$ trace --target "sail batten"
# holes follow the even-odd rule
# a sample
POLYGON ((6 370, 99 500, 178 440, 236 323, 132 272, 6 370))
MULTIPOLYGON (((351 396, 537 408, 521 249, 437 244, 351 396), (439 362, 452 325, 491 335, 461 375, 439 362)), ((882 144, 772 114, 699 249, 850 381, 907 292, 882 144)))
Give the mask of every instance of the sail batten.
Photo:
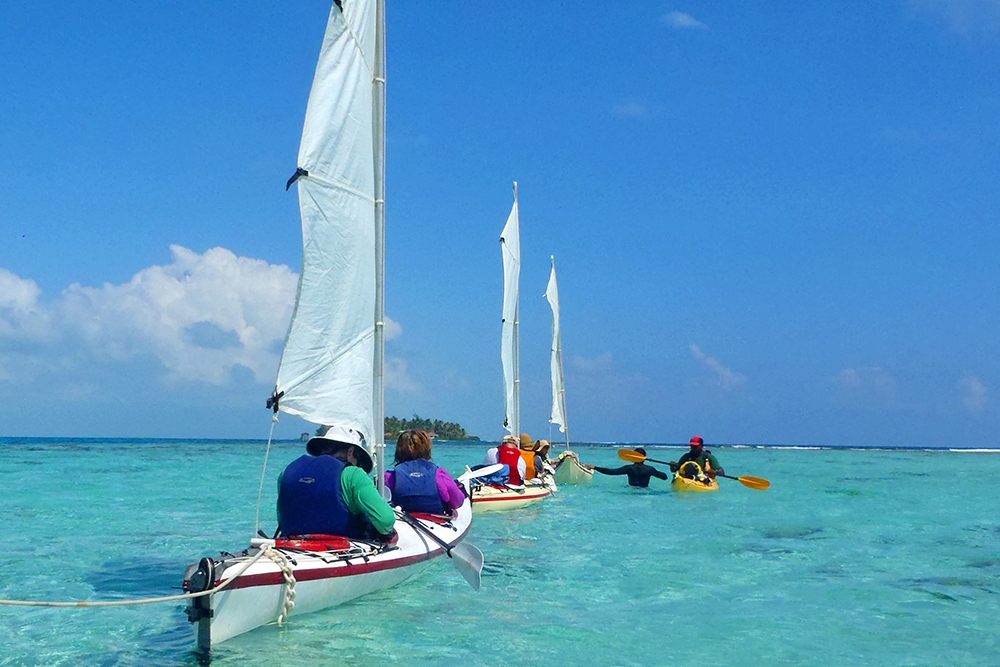
POLYGON ((504 275, 504 291, 502 317, 501 356, 504 376, 506 412, 504 426, 509 433, 516 435, 520 434, 519 411, 519 309, 520 250, 519 233, 519 214, 517 194, 517 184, 515 181, 513 206, 501 235, 501 240, 504 275))
POLYGON ((357 429, 372 443, 376 433, 375 372, 377 306, 376 283, 379 277, 378 233, 376 215, 378 196, 376 160, 378 122, 374 117, 374 77, 370 63, 376 63, 377 1, 353 0, 332 6, 309 97, 298 157, 299 178, 295 182, 298 191, 303 237, 303 260, 295 307, 278 372, 276 392, 281 395, 279 409, 317 424, 335 424, 357 429))

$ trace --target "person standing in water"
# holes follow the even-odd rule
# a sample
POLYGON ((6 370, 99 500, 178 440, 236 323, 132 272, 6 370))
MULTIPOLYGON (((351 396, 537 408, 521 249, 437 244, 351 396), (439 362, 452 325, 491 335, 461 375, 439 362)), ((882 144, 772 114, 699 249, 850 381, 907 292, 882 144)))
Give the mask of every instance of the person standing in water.
POLYGON ((669 465, 672 472, 679 472, 681 476, 689 478, 696 478, 698 473, 692 466, 685 467, 685 463, 692 462, 696 463, 704 475, 714 479, 716 475, 725 475, 725 471, 711 452, 704 448, 704 440, 699 434, 689 440, 690 451, 680 457, 679 461, 670 461, 669 465))
MULTIPOLYGON (((594 471, 613 476, 618 475, 627 475, 629 485, 635 487, 648 487, 650 478, 655 477, 664 481, 668 480, 667 474, 655 468, 644 463, 634 463, 616 468, 608 468, 596 466, 592 467, 594 471)), ((644 456, 647 454, 643 448, 636 448, 635 451, 644 456)))

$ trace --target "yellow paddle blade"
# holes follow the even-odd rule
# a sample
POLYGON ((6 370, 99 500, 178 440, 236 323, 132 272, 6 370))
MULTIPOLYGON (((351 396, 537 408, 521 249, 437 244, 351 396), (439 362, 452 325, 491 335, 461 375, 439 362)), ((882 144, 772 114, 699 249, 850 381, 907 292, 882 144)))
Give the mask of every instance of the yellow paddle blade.
POLYGON ((739 482, 748 487, 759 490, 767 490, 770 486, 770 482, 767 480, 762 478, 751 476, 742 476, 737 478, 739 482))
POLYGON ((645 461, 647 457, 633 450, 623 449, 619 449, 618 454, 619 458, 626 461, 637 463, 641 463, 645 461))

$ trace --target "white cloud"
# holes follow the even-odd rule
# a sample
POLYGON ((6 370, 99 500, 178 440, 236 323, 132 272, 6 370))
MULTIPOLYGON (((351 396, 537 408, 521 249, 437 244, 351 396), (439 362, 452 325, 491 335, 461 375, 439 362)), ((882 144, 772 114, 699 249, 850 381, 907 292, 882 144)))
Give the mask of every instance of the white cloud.
POLYGON ((569 360, 573 369, 585 374, 594 374, 609 373, 612 368, 613 357, 611 353, 606 353, 594 358, 588 358, 577 356, 571 356, 569 360))
POLYGON ((933 17, 944 23, 949 31, 963 36, 978 33, 988 33, 1000 30, 1000 0, 909 0, 909 5, 913 10, 933 17))
POLYGON ((137 273, 128 283, 95 288, 72 284, 55 307, 64 330, 75 330, 95 356, 118 360, 152 354, 168 370, 170 378, 222 384, 228 381, 230 370, 238 364, 250 369, 259 381, 269 380, 277 364, 276 342, 284 338, 293 305, 298 276, 289 267, 237 256, 223 248, 214 248, 201 255, 180 246, 172 246, 173 263, 150 267, 137 273), (206 332, 214 332, 221 344, 206 344, 206 332))
MULTIPOLYGON (((289 267, 236 255, 225 248, 215 248, 200 254, 179 246, 171 246, 172 263, 144 268, 125 284, 90 287, 73 284, 51 303, 42 302, 39 286, 0 268, 0 379, 25 383, 46 372, 68 376, 61 389, 82 398, 98 389, 85 380, 74 387, 68 377, 75 369, 87 374, 88 367, 138 359, 153 359, 166 370, 168 379, 222 385, 231 381, 233 372, 251 371, 257 382, 273 383, 294 303, 298 277, 289 267)), ((389 369, 399 387, 417 386, 406 374, 405 361, 395 360, 395 367, 389 369)), ((386 317, 386 340, 401 336, 402 326, 386 317)))
POLYGON ((38 339, 47 336, 49 326, 47 314, 39 302, 41 290, 34 281, 23 279, 9 271, 0 268, 0 339, 16 340, 21 339, 38 339))
POLYGON ((402 328, 400 324, 387 316, 384 316, 384 339, 387 341, 395 339, 402 335, 402 328))
POLYGON ((986 404, 988 397, 988 389, 976 376, 970 373, 965 376, 960 382, 960 386, 965 392, 963 402, 967 409, 972 412, 981 412, 986 404))
POLYGON ((412 378, 408 372, 408 364, 405 358, 387 356, 385 359, 385 384, 387 388, 394 389, 407 393, 415 394, 420 393, 422 389, 421 385, 412 378))
POLYGON ((678 11, 672 11, 662 17, 662 21, 667 25, 676 29, 707 29, 706 25, 699 21, 689 14, 678 11))
POLYGON ((614 106, 611 111, 613 115, 619 118, 646 118, 651 114, 646 104, 633 100, 625 100, 614 106))
POLYGON ((717 378, 720 387, 725 390, 734 389, 747 383, 746 375, 735 372, 721 364, 716 358, 706 356, 697 344, 691 344, 690 349, 695 359, 700 362, 702 366, 713 373, 717 378))
POLYGON ((895 378, 879 366, 869 367, 847 368, 843 369, 832 380, 833 384, 847 390, 866 390, 873 391, 887 398, 893 398, 896 392, 897 382, 895 378))

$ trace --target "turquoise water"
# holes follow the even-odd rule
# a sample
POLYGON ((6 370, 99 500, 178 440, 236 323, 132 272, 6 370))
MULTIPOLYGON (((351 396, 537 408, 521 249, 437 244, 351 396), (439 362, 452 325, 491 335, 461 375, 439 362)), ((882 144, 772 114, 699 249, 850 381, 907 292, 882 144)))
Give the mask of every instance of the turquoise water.
MULTIPOLYGON (((482 590, 474 593, 444 558, 413 580, 338 608, 292 619, 285 627, 264 627, 218 646, 213 666, 432 665, 500 666, 563 665, 993 665, 1000 659, 1000 453, 723 448, 714 450, 729 473, 767 477, 773 488, 761 493, 726 479, 719 494, 675 494, 655 478, 648 490, 629 489, 623 477, 598 477, 589 488, 566 487, 536 509, 477 515, 470 538, 487 555, 482 590)), ((0 441, 3 532, 0 538, 0 598, 60 600, 132 599, 174 594, 187 564, 205 555, 244 547, 252 532, 264 447, 263 442, 71 441, 12 441, 0 441)), ((182 603, 87 609, 0 607, 0 665, 197 665, 182 603)), ((273 530, 274 480, 280 469, 302 452, 302 443, 278 443, 271 452, 261 527, 273 530)), ((434 460, 454 472, 480 460, 486 446, 438 444, 434 460)), ((584 462, 619 465, 612 448, 580 447, 584 462)), ((681 450, 650 450, 653 458, 675 459, 681 450)))

